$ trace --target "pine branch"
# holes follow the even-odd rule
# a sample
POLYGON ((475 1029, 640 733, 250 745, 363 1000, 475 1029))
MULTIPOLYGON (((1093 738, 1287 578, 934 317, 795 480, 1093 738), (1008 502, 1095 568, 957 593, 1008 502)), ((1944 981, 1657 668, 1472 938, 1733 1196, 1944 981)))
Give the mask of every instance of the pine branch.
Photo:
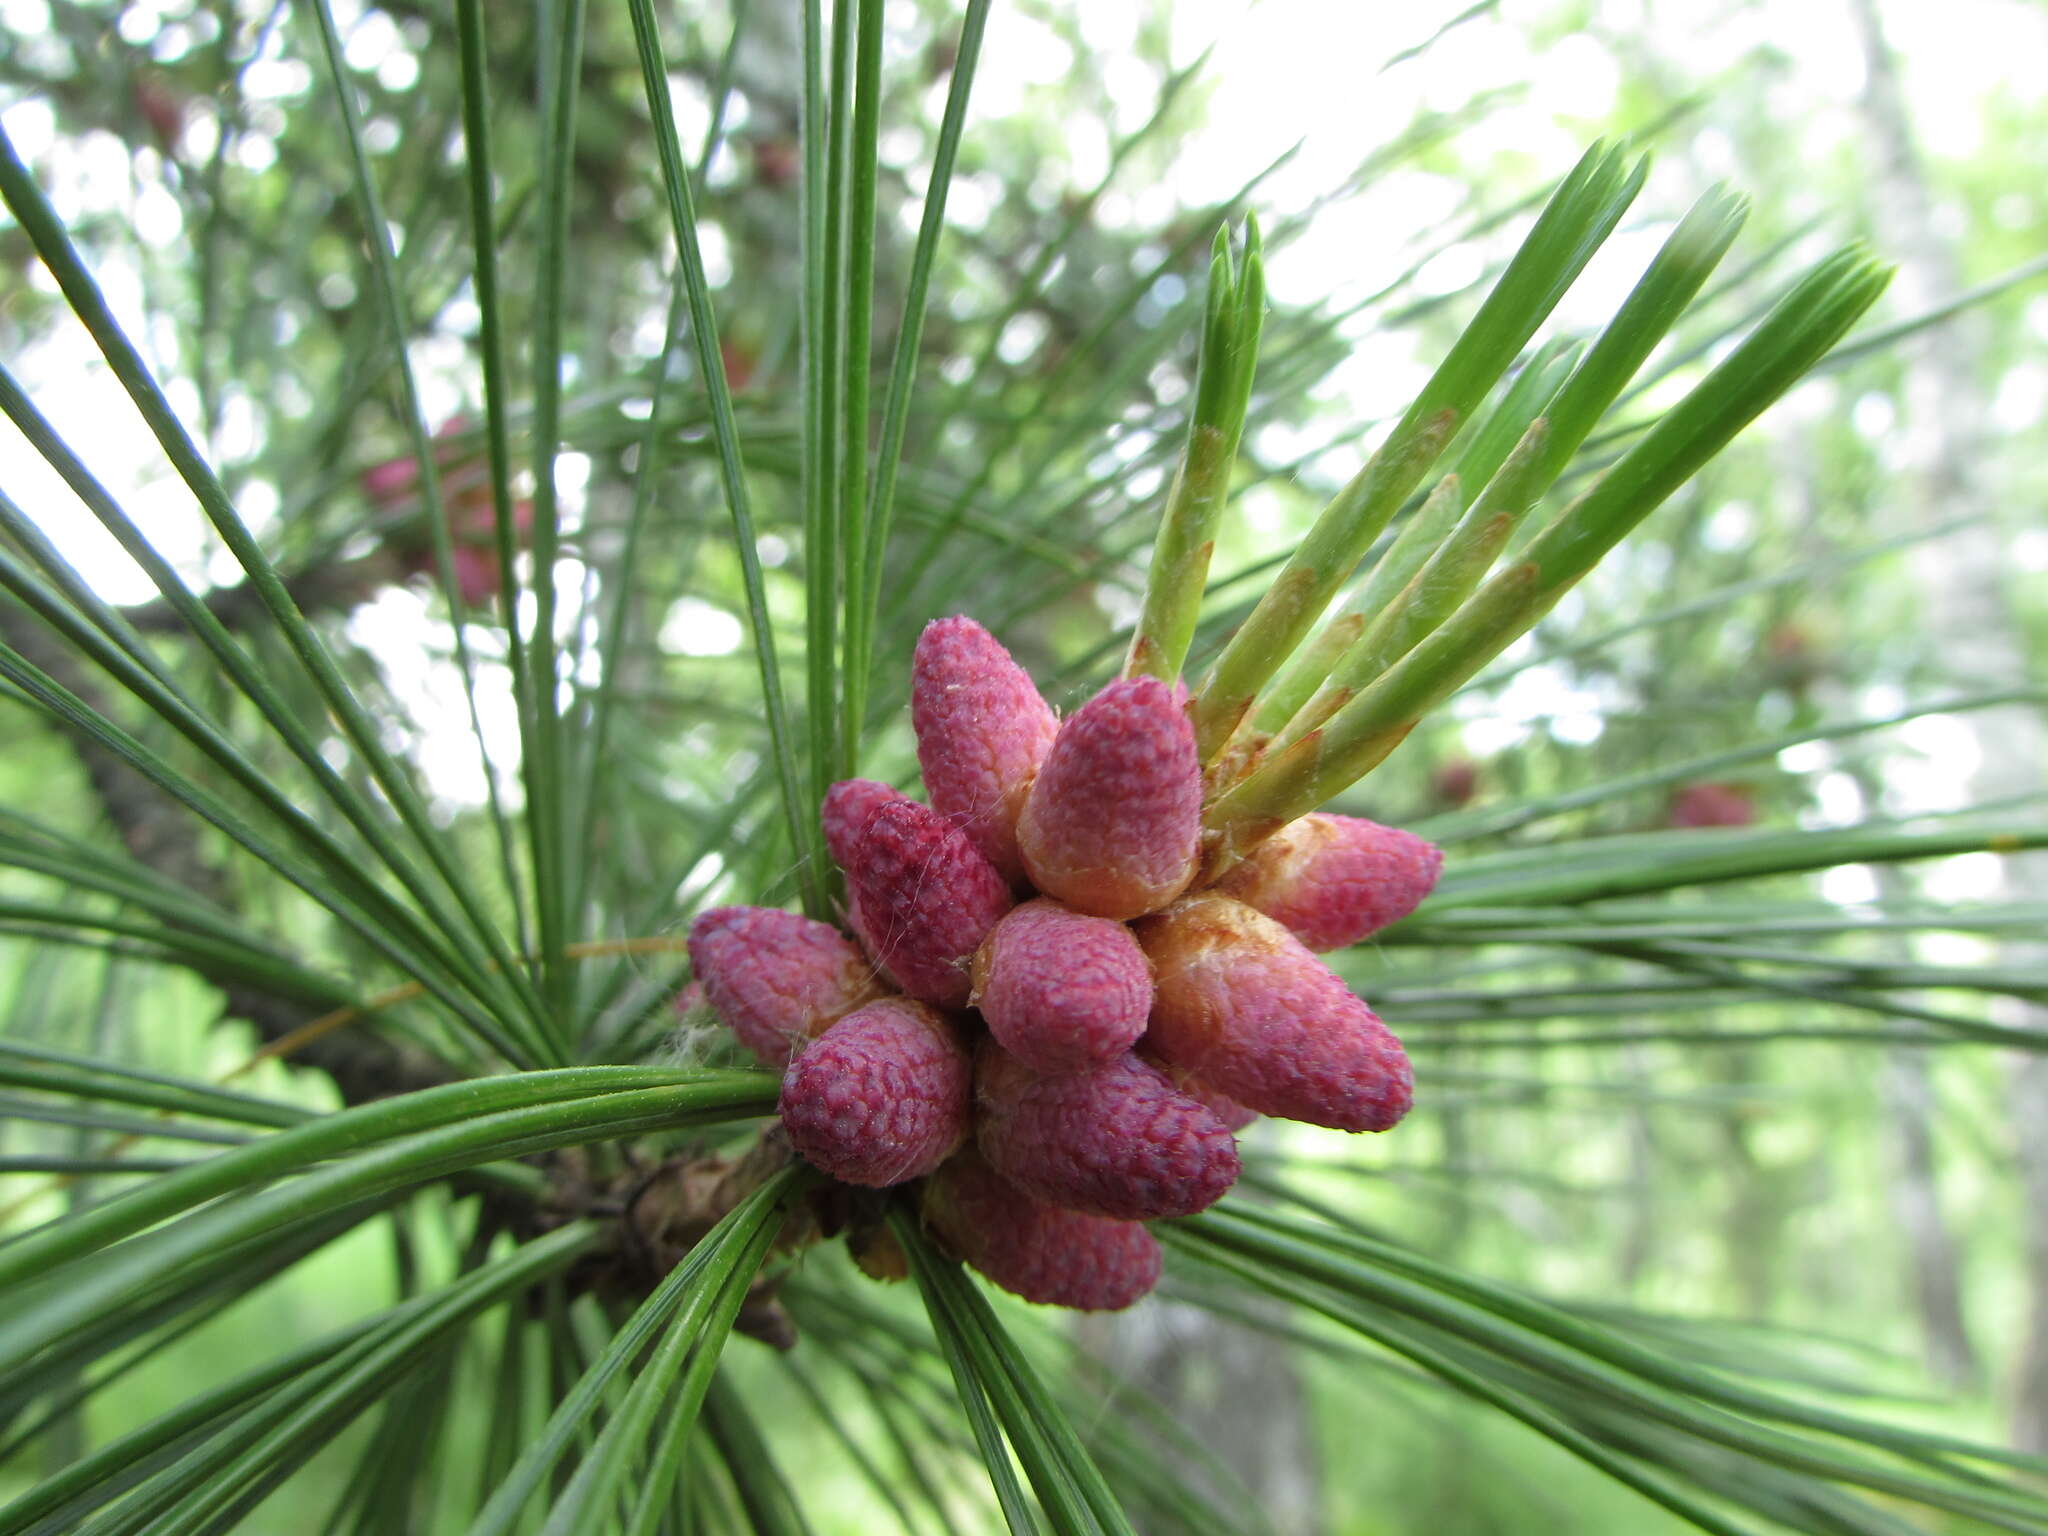
MULTIPOLYGON (((211 903, 224 905, 233 892, 230 874, 207 854, 189 815, 110 750, 79 732, 65 733, 109 824, 134 858, 211 903)), ((455 1081, 455 1074, 425 1053, 359 1028, 312 1041, 294 1052, 294 1059, 329 1076, 349 1105, 455 1081)), ((69 651, 15 603, 0 604, 0 638, 79 696, 104 711, 108 702, 103 691, 69 651)), ((223 1017, 245 1019, 265 1042, 281 1041, 313 1017, 304 1004, 251 986, 245 978, 207 968, 202 957, 189 967, 224 993, 223 1017)))

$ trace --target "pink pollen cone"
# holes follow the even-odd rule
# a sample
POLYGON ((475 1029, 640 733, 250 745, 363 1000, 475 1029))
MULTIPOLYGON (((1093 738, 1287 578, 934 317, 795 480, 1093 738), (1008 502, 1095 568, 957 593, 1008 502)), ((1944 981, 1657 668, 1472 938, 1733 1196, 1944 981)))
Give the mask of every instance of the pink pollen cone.
POLYGON ((1141 1046, 1137 1054, 1149 1065, 1161 1071, 1177 1091, 1203 1105, 1234 1135, 1244 1129, 1259 1117, 1257 1113, 1206 1084, 1193 1073, 1176 1067, 1160 1058, 1147 1046, 1141 1046))
POLYGON ((1203 786, 1194 735, 1178 692, 1157 678, 1143 676, 1113 682, 1063 724, 1031 788, 1017 832, 1031 882, 1041 891, 1081 911, 1108 918, 1129 919, 1160 908, 1182 891, 1196 871, 1203 786))
POLYGON ((1254 1111, 1352 1131, 1382 1131, 1397 1123, 1412 1103, 1412 1071, 1399 1042, 1358 998, 1281 924, 1234 900, 1204 892, 1136 925, 1138 937, 1155 968, 1156 992, 1146 1043, 1161 1058, 1254 1111))
MULTIPOLYGON (((393 507, 412 497, 417 491, 421 476, 417 458, 407 455, 371 465, 361 472, 360 483, 366 496, 379 507, 393 507)), ((470 430, 471 422, 459 413, 442 422, 432 435, 437 441, 457 437, 470 430)), ((436 466, 445 471, 458 457, 458 446, 451 442, 438 442, 434 452, 436 466)), ((447 485, 444 474, 444 492, 453 495, 463 487, 447 485)))
POLYGON ((927 1225, 965 1261, 999 1286, 1028 1301, 1085 1310, 1120 1310, 1131 1305, 1155 1287, 1163 1267, 1158 1243, 1141 1224, 1086 1215, 1041 1202, 1004 1179, 969 1149, 945 1164, 925 1186, 923 1210, 927 1225))
POLYGON ((970 618, 959 616, 934 621, 922 633, 913 656, 911 715, 925 788, 932 808, 962 828, 978 849, 1015 886, 1025 871, 1015 829, 1028 789, 1058 730, 1058 720, 1029 677, 987 630, 970 618))
POLYGON ((1152 991, 1149 963, 1127 927, 1110 919, 1089 916, 1042 897, 1016 907, 995 926, 975 956, 973 1006, 979 1009, 995 1038, 1013 1055, 1039 1072, 1058 1072, 1108 1063, 1130 1049, 1145 1031, 1152 991))
POLYGON ((852 942, 830 925, 777 909, 733 905, 704 912, 694 922, 687 942, 693 968, 706 1000, 746 1046, 768 1065, 784 1066, 794 1047, 880 994, 872 965, 852 942))
POLYGON ((1163 1074, 1128 1054, 1103 1067, 1056 1075, 1037 1074, 989 1040, 976 1053, 976 1142, 993 1168, 1028 1193, 1062 1207, 1112 1219, 1137 1220, 1192 1214, 1209 1206, 1234 1184, 1240 1167, 1232 1136, 1209 1110, 1174 1089, 1163 1074))
POLYGON ((892 787, 872 780, 858 779, 837 782, 829 788, 822 804, 821 817, 827 849, 841 869, 850 871, 854 850, 869 818, 879 806, 908 798, 892 787))
POLYGON ((965 1007, 971 990, 969 968, 974 951, 1013 903, 1008 885, 961 831, 927 806, 901 798, 877 805, 854 840, 846 870, 854 927, 879 963, 908 995, 944 1008, 965 1007))
POLYGON ((1442 867, 1441 850, 1413 834, 1357 817, 1320 813, 1308 815, 1282 828, 1212 887, 1286 925, 1311 951, 1327 951, 1346 947, 1412 913, 1434 887, 1442 867))
POLYGON ((870 1187, 888 1187, 929 1173, 956 1150, 968 1134, 972 1062, 953 1025, 926 1005, 900 998, 884 998, 845 1016, 799 1052, 785 1076, 780 1097, 781 1120, 797 1152, 819 1169, 844 1182, 870 1187))
POLYGON ((1674 828, 1738 827, 1754 824, 1757 812, 1751 793, 1746 787, 1733 784, 1709 782, 1687 785, 1672 797, 1667 815, 1667 825, 1674 828))
POLYGON ((452 565, 457 593, 466 608, 483 607, 495 599, 499 591, 499 565, 495 552, 466 545, 457 547, 452 552, 452 565))

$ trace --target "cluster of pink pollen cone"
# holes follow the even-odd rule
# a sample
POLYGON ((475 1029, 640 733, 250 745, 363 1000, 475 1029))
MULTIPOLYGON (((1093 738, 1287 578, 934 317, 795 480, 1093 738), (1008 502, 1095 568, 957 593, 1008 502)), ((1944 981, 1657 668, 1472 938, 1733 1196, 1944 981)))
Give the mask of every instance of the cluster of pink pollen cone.
POLYGON ((1235 1134, 1261 1113, 1352 1131, 1385 1131, 1409 1109, 1413 1075, 1399 1041, 1314 953, 1347 945, 1411 912, 1435 883, 1442 856, 1419 837, 1357 818, 1312 814, 1280 830, 1221 878, 1197 890, 1204 783, 1183 689, 1146 676, 1115 681, 1062 722, 1006 651, 981 625, 960 616, 929 625, 915 651, 911 708, 928 805, 869 780, 836 783, 821 807, 826 843, 847 878, 847 932, 779 909, 730 906, 700 914, 688 936, 698 995, 762 1061, 784 1070, 779 1113, 796 1152, 835 1180, 876 1189, 919 1180, 927 1230, 997 1284, 1030 1300, 1093 1310, 1126 1307, 1157 1282, 1161 1254, 1144 1221, 1194 1213, 1219 1199, 1240 1173, 1235 1134))

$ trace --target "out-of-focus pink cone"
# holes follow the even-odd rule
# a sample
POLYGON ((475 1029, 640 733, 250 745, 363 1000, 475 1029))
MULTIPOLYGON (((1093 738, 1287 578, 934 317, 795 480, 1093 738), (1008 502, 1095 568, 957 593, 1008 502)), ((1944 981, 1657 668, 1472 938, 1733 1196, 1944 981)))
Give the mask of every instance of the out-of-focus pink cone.
POLYGON ((1156 1285, 1162 1268, 1159 1244, 1141 1224, 1086 1215, 1039 1201, 1003 1178, 970 1148, 946 1163, 926 1184, 922 1210, 927 1224, 945 1244, 994 1283, 1028 1301, 1085 1310, 1118 1310, 1132 1305, 1156 1285))
POLYGON ((958 1148, 967 1134, 971 1097, 971 1057, 952 1024, 928 1006, 901 998, 884 998, 845 1016, 799 1052, 784 1079, 780 1100, 781 1120, 794 1148, 805 1159, 837 1180, 870 1187, 887 1187, 931 1172, 958 1148))
POLYGON ((989 1040, 977 1051, 975 1085, 977 1144, 993 1168, 1029 1194, 1068 1209, 1113 1219, 1138 1220, 1191 1214, 1209 1206, 1234 1184, 1240 1167, 1232 1135, 1206 1107, 1177 1092, 1160 1072, 1128 1054, 1105 1066, 1059 1075, 1037 1074, 989 1040))
POLYGON ((1444 762, 1436 769, 1431 778, 1431 789, 1437 800, 1452 808, 1461 808, 1472 800, 1478 788, 1479 776, 1478 765, 1469 758, 1457 756, 1444 762))
POLYGON ((937 620, 925 628, 914 653, 911 695, 912 720, 926 793, 932 808, 958 825, 1013 886, 1025 872, 1015 829, 1029 787, 1058 730, 1058 721, 1028 676, 989 632, 973 620, 960 616, 937 620))
POLYGON ((1129 919, 1162 907, 1186 886, 1196 869, 1202 797, 1200 765, 1192 728, 1176 690, 1155 677, 1141 676, 1112 683, 1063 724, 1032 785, 1017 832, 1029 878, 1037 889, 1087 913, 1117 919, 1129 919))
POLYGON ((499 565, 495 552, 474 546, 462 545, 452 550, 452 566, 457 593, 466 608, 482 607, 492 601, 499 591, 499 565))
POLYGON ((1387 1130, 1405 1114, 1412 1100, 1412 1071, 1400 1043, 1356 996, 1282 925, 1233 899, 1203 893, 1135 925, 1155 972, 1155 998, 1146 1045, 1170 1063, 1257 1112, 1353 1131, 1387 1130))
POLYGON ((1014 903, 1007 883, 956 827, 925 805, 900 798, 877 805, 853 840, 845 866, 854 928, 889 975, 911 996, 947 1009, 965 1007, 971 988, 969 969, 973 955, 992 927, 1014 903))
POLYGON ((1667 825, 1674 828, 1739 827, 1753 824, 1756 819, 1756 808, 1750 789, 1739 784, 1706 782, 1685 786, 1672 797, 1667 815, 1667 825))
POLYGON ((1285 924, 1310 950, 1327 951, 1348 946, 1412 913, 1434 886, 1442 868, 1441 850, 1413 834, 1357 817, 1320 813, 1305 816, 1282 828, 1211 887, 1285 924))
MULTIPOLYGON (((418 461, 409 455, 380 462, 361 471, 360 483, 366 496, 379 507, 394 507, 416 495, 421 478, 418 461)), ((458 456, 457 445, 444 441, 435 448, 435 464, 444 471, 444 494, 452 495, 465 487, 449 485, 445 472, 458 456)), ((434 430, 433 437, 438 440, 457 437, 472 429, 467 417, 458 414, 447 419, 434 430)))
POLYGON ((777 909, 733 905, 706 911, 694 921, 687 943, 694 971, 706 1000, 742 1042, 764 1062, 777 1067, 785 1066, 794 1047, 882 993, 870 962, 851 941, 830 925, 777 909))
MULTIPOLYGON (((497 599, 501 586, 496 534, 497 518, 488 486, 481 486, 451 507, 452 566, 458 594, 467 608, 485 607, 497 599)), ((529 499, 512 503, 511 518, 516 544, 531 545, 535 504, 529 499)))
POLYGON ((381 505, 397 502, 411 495, 419 480, 418 463, 413 457, 407 456, 383 461, 364 469, 360 477, 362 488, 371 501, 381 505))
POLYGON ((995 926, 975 956, 973 1005, 980 1010, 994 1037, 1015 1057, 1041 1072, 1059 1072, 1110 1062, 1129 1050, 1146 1029, 1152 990, 1149 964, 1128 928, 1114 921, 1083 914, 1045 898, 1018 905, 995 926))
POLYGON ((828 852, 842 870, 850 870, 854 849, 869 818, 879 806, 908 798, 890 786, 872 780, 856 779, 834 783, 828 790, 821 809, 821 818, 828 852))

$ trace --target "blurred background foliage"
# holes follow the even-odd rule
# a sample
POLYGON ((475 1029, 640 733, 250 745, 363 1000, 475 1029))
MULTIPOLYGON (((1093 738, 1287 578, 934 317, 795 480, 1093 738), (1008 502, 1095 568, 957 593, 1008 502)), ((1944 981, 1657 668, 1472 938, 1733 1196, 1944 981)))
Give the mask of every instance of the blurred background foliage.
MULTIPOLYGON (((1430 1255, 1901 1423, 2048 1452, 2048 1080, 2005 1032, 2048 1022, 2048 854, 1969 851, 1904 864, 1862 860, 1890 828, 1954 830, 1959 847, 2041 819, 2048 572, 2048 289, 2045 285, 2048 16, 2026 0, 1500 3, 1345 21, 1323 6, 1007 1, 994 10, 932 287, 886 587, 865 769, 913 775, 902 692, 910 643, 931 616, 974 613, 1071 709, 1115 666, 1182 424, 1209 241, 1222 218, 1260 214, 1275 301, 1199 660, 1327 497, 1450 342, 1547 189, 1595 136, 1630 136, 1657 159, 1646 195, 1559 314, 1568 328, 1605 315, 1677 212, 1723 178, 1755 199, 1743 241, 1577 483, 1816 253, 1860 233, 1902 269, 1877 318, 1340 806, 1436 836, 1449 854, 1440 898, 1340 966, 1417 1055, 1419 1108, 1398 1135, 1366 1144, 1272 1123, 1248 1139, 1251 1174, 1430 1255), (1847 851, 1723 885, 1642 876, 1700 860, 1765 871, 1794 830, 1847 851)), ((339 118, 307 16, 252 0, 3 0, 5 123, 184 418, 512 933, 532 933, 503 880, 490 796, 515 811, 527 791, 493 576, 469 597, 473 717, 416 490, 374 475, 412 452, 339 118)), ((786 836, 701 374, 671 315, 671 238, 627 10, 598 5, 585 18, 561 334, 562 540, 553 572, 572 756, 588 751, 581 939, 676 938, 708 900, 787 901, 804 855, 786 836), (651 517, 633 511, 647 453, 661 455, 651 517)), ((1125 1319, 1024 1323, 1030 1349, 1142 1434, 1130 1391, 1156 1391, 1225 1470, 1169 1438, 1172 1473, 1228 1502, 1240 1480, 1281 1532, 1653 1531, 1670 1517, 1405 1365, 1240 1296, 1177 1255, 1166 1298, 1125 1319)), ((158 806, 136 806, 39 714, 1 697, 0 805, 201 889, 330 982, 266 1011, 200 962, 35 919, 36 902, 119 907, 52 868, 0 870, 0 1018, 10 1039, 211 1079, 296 1022, 398 981, 382 959, 243 853, 158 806)), ((685 152, 708 144, 697 206, 778 646, 798 693, 806 631, 799 423, 799 44, 791 6, 661 10, 685 152)), ((335 7, 408 306, 408 351, 451 486, 485 473, 456 37, 440 3, 335 7)), ((160 1342, 110 1392, 13 1404, 0 1459, 4 1495, 189 1397, 191 1384, 446 1279, 462 1259, 450 1204, 423 1199, 160 1342)), ((229 626, 272 648, 239 581, 13 222, 0 226, 0 329, 10 369, 229 626)), ((883 1320, 914 1315, 903 1294, 842 1286, 838 1254, 809 1258, 789 1301, 802 1328, 859 1339, 830 1368, 739 1343, 729 1371, 825 1531, 873 1530, 882 1486, 847 1447, 938 1433, 861 1394, 862 1373, 910 1372, 883 1320)), ((442 1529, 503 1453, 496 1385, 467 1353, 416 1390, 446 1394, 431 1439, 408 1438, 407 1398, 347 1431, 241 1529, 442 1529), (409 1514, 364 1485, 359 1466, 385 1467, 409 1514)), ((493 7, 488 34, 503 316, 522 401, 542 312, 544 7, 493 7)), ((888 13, 877 254, 877 353, 891 347, 952 61, 951 7, 900 3, 888 13)), ((195 659, 147 584, 10 431, 0 446, 7 491, 171 660, 260 768, 290 783, 290 761, 195 659)), ((104 1159, 182 1161, 192 1144, 37 1117, 33 1100, 0 1111, 0 1203, 16 1225, 108 1193, 104 1159)), ((664 1059, 682 956, 651 947, 577 967, 596 1060, 664 1059)), ((321 1108, 361 1087, 272 1061, 239 1086, 321 1108)), ((373 1032, 404 1062, 447 1052, 430 1009, 394 1007, 373 1032)), ((712 1397, 717 1446, 747 1433, 733 1400, 712 1397)), ((364 763, 320 725, 332 767, 362 785, 364 763)), ((1146 1530, 1189 1530, 1170 1502, 1140 1513, 1146 1530)), ((196 755, 156 727, 152 744, 204 777, 196 755)))

